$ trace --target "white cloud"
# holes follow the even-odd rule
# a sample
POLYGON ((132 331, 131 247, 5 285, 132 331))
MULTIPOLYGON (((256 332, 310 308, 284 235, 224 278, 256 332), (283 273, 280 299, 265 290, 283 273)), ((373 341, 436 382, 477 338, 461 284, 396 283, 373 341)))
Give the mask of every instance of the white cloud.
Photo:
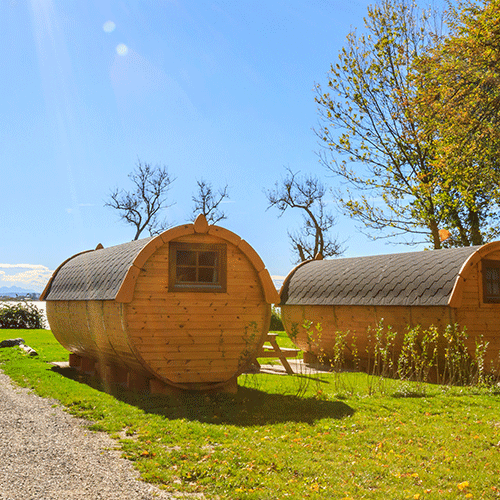
POLYGON ((45 266, 41 265, 25 264, 6 264, 0 263, 0 269, 3 268, 21 268, 34 269, 47 270, 49 269, 45 266))
POLYGON ((286 276, 271 275, 271 278, 273 281, 275 288, 279 291, 282 285, 284 280, 285 280, 286 276))
POLYGON ((279 281, 283 281, 286 277, 287 276, 271 275, 271 278, 274 280, 279 281))
POLYGON ((10 264, 0 263, 0 286, 16 286, 41 292, 52 275, 54 271, 45 266, 33 264, 10 264))

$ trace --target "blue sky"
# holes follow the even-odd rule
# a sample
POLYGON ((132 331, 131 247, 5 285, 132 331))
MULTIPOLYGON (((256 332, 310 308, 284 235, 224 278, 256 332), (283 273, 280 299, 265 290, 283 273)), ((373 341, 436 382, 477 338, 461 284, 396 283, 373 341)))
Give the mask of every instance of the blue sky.
MULTIPOLYGON (((284 167, 313 173, 333 185, 317 158, 318 142, 313 130, 318 121, 313 89, 315 82, 325 83, 329 64, 335 60, 349 30, 360 27, 369 2, 362 0, 273 0, 261 1, 225 0, 189 1, 91 0, 0 0, 1 61, 0 86, 2 169, 1 183, 2 207, 0 214, 0 287, 16 285, 41 291, 54 269, 68 257, 99 244, 109 246, 132 240, 134 229, 120 221, 116 212, 103 206, 112 188, 131 188, 128 177, 137 160, 166 166, 175 179, 168 197, 174 204, 166 215, 173 226, 191 220, 192 196, 201 177, 218 187, 228 184, 230 199, 223 207, 229 218, 221 224, 244 238, 257 250, 273 276, 285 276, 294 265, 286 230, 299 226, 301 215, 292 211, 280 219, 276 210, 266 210, 267 201, 263 192, 284 174, 284 167)), ((340 216, 335 232, 346 244, 346 257, 403 251, 409 247, 371 241, 358 232, 353 222, 340 216)))

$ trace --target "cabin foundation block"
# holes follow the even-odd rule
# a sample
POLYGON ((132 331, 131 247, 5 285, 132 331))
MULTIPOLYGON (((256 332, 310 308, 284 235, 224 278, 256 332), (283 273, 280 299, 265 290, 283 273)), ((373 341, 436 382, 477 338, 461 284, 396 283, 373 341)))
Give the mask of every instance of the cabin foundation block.
POLYGON ((73 353, 70 353, 69 356, 69 366, 76 369, 80 369, 81 365, 81 360, 82 360, 81 356, 78 355, 73 353))
POLYGON ((128 373, 127 369, 113 365, 105 365, 101 376, 104 382, 111 384, 123 385, 127 385, 127 377, 128 373))
POLYGON ((185 392, 181 389, 176 387, 170 386, 166 384, 160 380, 156 379, 149 379, 149 390, 151 394, 175 395, 179 395, 180 393, 185 392))
POLYGON ((85 357, 81 357, 80 366, 80 371, 86 373, 91 374, 95 372, 96 370, 96 363, 93 359, 85 357))
POLYGON ((149 391, 149 379, 142 375, 132 371, 127 372, 126 385, 126 389, 134 391, 149 391))

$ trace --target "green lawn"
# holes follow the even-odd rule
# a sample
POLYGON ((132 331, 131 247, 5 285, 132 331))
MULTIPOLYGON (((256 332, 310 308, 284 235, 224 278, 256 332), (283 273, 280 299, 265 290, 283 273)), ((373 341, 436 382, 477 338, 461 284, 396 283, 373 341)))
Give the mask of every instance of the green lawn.
POLYGON ((42 396, 56 398, 70 413, 93 420, 93 429, 110 433, 125 456, 134 463, 144 479, 171 491, 204 493, 207 498, 248 499, 406 499, 500 498, 500 393, 498 388, 449 388, 381 379, 358 373, 283 376, 261 374, 240 376, 238 394, 208 396, 187 393, 180 397, 149 396, 109 388, 107 393, 96 380, 74 378, 53 368, 47 361, 67 359, 67 354, 46 330, 0 330, 0 339, 21 337, 41 354, 38 358, 29 358, 17 349, 0 349, 1 368, 18 383, 31 387, 42 396))

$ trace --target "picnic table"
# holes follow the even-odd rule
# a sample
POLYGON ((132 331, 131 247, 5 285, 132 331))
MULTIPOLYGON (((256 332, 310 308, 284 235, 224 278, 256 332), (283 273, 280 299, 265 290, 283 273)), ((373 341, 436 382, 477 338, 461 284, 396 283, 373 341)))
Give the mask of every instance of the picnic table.
MULTIPOLYGON (((287 360, 287 358, 296 357, 300 350, 298 349, 280 347, 277 342, 278 334, 268 333, 264 344, 258 353, 256 358, 278 358, 288 374, 295 374, 287 360), (271 345, 264 345, 268 343, 271 345)), ((260 365, 256 359, 253 363, 260 368, 260 365)))

